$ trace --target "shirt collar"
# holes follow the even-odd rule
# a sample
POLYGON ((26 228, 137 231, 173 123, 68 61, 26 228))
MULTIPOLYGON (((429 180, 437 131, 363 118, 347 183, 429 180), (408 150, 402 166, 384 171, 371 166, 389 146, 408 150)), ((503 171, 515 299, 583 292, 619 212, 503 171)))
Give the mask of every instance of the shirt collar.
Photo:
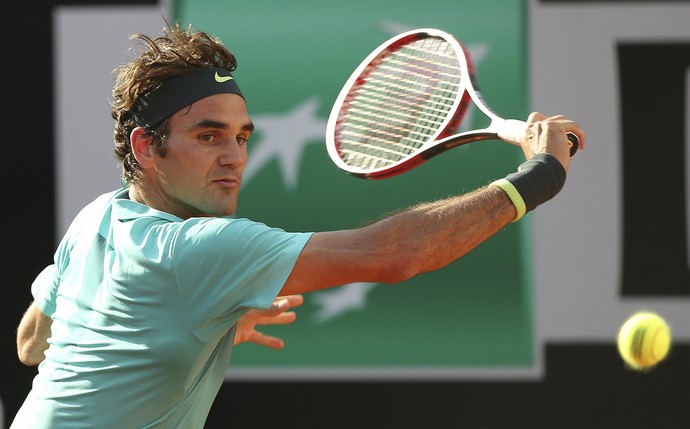
POLYGON ((113 217, 118 220, 123 221, 127 221, 147 217, 160 218, 158 219, 174 222, 181 222, 183 219, 171 214, 152 208, 140 203, 133 201, 129 198, 129 188, 122 188, 115 193, 112 204, 113 210, 113 217))

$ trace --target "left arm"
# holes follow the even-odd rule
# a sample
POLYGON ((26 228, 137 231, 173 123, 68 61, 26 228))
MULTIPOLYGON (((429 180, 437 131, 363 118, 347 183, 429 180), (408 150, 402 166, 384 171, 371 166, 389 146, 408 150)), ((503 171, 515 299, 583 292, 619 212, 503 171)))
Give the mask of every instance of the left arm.
POLYGON ((44 353, 47 349, 49 345, 47 341, 51 334, 52 319, 44 314, 34 301, 26 311, 22 318, 17 331, 17 351, 19 359, 22 363, 28 366, 33 366, 37 365, 43 361, 45 357, 44 353))
MULTIPOLYGON (((296 313, 286 311, 303 304, 303 298, 300 294, 277 298, 269 310, 251 310, 239 319, 234 345, 244 342, 251 342, 275 349, 280 349, 284 347, 284 343, 281 339, 264 334, 256 330, 257 325, 289 324, 296 320, 296 313)), ((34 302, 29 307, 22 318, 17 331, 17 351, 20 362, 28 366, 35 366, 41 363, 45 357, 44 353, 49 345, 47 341, 51 334, 52 319, 44 314, 34 302)))

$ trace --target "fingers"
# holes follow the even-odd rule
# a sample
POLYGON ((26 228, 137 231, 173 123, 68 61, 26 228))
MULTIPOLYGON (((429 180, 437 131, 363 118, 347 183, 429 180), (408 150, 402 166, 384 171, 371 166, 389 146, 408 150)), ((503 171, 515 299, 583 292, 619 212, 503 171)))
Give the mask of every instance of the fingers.
POLYGON ((300 306, 304 303, 304 299, 303 295, 297 294, 295 295, 288 295, 279 297, 276 299, 284 299, 288 301, 289 307, 290 308, 292 308, 300 306))
POLYGON ((258 325, 279 324, 288 324, 294 322, 297 316, 295 312, 288 312, 287 310, 303 305, 304 299, 302 295, 287 295, 275 299, 269 309, 254 309, 247 312, 244 317, 258 325))
POLYGON ((586 144, 586 135, 578 124, 562 115, 546 116, 538 112, 535 112, 529 115, 527 122, 527 129, 525 133, 525 138, 520 144, 527 159, 529 159, 537 153, 547 153, 555 157, 559 160, 566 170, 568 169, 571 156, 570 147, 571 143, 568 139, 568 132, 577 136, 579 140, 578 149, 583 150, 586 144))
POLYGON ((563 132, 568 133, 572 133, 578 136, 580 149, 584 149, 586 142, 586 134, 578 124, 574 121, 569 119, 562 115, 557 115, 548 117, 538 112, 532 112, 527 119, 528 127, 537 122, 552 123, 559 123, 563 128, 563 132))
POLYGON ((304 303, 304 299, 302 295, 286 295, 288 296, 277 297, 273 302, 271 306, 268 310, 264 310, 272 314, 277 314, 287 310, 290 308, 299 307, 304 303))
POLYGON ((260 332, 256 331, 251 335, 248 341, 253 343, 267 347, 273 349, 280 349, 284 348, 285 343, 282 339, 264 334, 260 332))
POLYGON ((294 312, 286 312, 278 314, 257 314, 253 316, 254 321, 256 325, 283 325, 293 323, 296 319, 298 315, 294 312))
POLYGON ((277 297, 268 309, 253 309, 248 311, 240 318, 234 343, 236 345, 245 342, 250 342, 265 346, 274 349, 282 349, 284 346, 284 341, 279 338, 270 336, 262 333, 256 330, 257 325, 284 325, 292 323, 297 319, 297 313, 286 310, 301 306, 304 302, 303 295, 286 295, 288 296, 277 297))

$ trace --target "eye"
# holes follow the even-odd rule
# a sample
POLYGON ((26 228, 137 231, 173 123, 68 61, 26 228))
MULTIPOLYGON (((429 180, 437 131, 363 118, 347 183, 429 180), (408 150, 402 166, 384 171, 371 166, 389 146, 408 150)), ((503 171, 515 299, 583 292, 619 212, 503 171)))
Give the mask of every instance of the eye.
POLYGON ((205 143, 212 143, 216 141, 216 136, 213 134, 209 134, 211 133, 207 134, 203 134, 199 136, 199 140, 200 140, 205 143))
POLYGON ((237 143, 240 145, 245 145, 248 141, 248 137, 240 135, 236 137, 237 143))

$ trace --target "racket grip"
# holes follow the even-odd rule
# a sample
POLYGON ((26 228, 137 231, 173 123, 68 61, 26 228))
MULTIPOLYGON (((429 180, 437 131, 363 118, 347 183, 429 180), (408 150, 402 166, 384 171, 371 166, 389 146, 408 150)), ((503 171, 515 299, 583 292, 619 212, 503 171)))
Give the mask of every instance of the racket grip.
POLYGON ((574 157, 579 148, 579 138, 573 133, 567 133, 567 137, 570 143, 570 154, 571 158, 574 157))
MULTIPOLYGON (((511 140, 511 137, 517 140, 519 136, 523 134, 527 126, 525 122, 519 120, 507 119, 502 122, 499 137, 505 140, 511 140)), ((570 154, 571 158, 574 157, 579 148, 580 144, 578 136, 568 131, 567 136, 569 142, 570 154)))

